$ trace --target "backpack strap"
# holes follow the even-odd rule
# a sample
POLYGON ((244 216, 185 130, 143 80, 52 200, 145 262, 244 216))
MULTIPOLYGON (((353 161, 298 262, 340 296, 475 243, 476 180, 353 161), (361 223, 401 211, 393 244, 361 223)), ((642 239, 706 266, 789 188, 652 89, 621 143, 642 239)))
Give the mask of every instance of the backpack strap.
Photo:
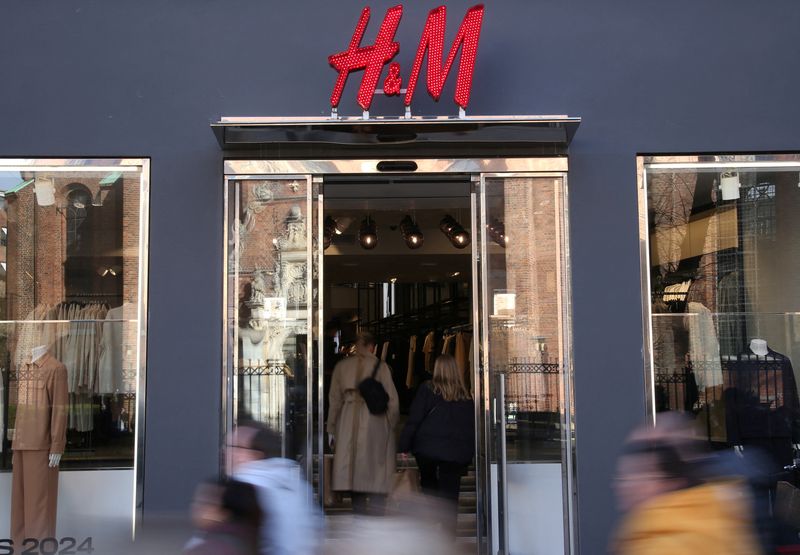
POLYGON ((377 374, 379 370, 381 362, 382 362, 380 358, 379 357, 374 367, 372 374, 372 379, 376 379, 377 374))

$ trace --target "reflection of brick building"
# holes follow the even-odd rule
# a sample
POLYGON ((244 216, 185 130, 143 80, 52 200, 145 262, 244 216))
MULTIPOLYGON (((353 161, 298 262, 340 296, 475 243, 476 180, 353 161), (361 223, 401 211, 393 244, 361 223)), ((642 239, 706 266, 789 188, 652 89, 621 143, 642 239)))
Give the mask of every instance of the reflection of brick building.
POLYGON ((305 342, 299 339, 307 334, 307 226, 306 181, 286 180, 246 181, 238 185, 239 195, 235 200, 240 208, 234 220, 229 248, 229 276, 238 278, 232 284, 229 308, 232 316, 238 311, 236 353, 237 393, 237 410, 269 425, 274 429, 287 431, 289 405, 287 380, 304 375, 305 357, 303 353, 305 342))
POLYGON ((139 217, 139 175, 125 173, 93 176, 40 172, 35 175, 23 175, 29 184, 6 196, 8 225, 8 262, 7 279, 8 319, 26 319, 37 304, 55 304, 63 301, 97 299, 113 307, 122 304, 122 300, 135 300, 138 281, 139 217), (47 207, 46 193, 42 192, 37 203, 36 187, 53 190, 54 202, 47 207))
POLYGON ((495 318, 492 327, 491 348, 493 369, 508 372, 506 402, 515 404, 519 411, 557 413, 562 407, 559 355, 561 347, 559 289, 560 256, 557 213, 560 193, 557 180, 548 179, 515 178, 490 182, 489 197, 503 189, 502 204, 489 205, 489 218, 496 217, 503 221, 508 242, 506 249, 490 243, 489 278, 490 295, 505 290, 515 295, 514 317, 510 319, 495 318))
MULTIPOLYGON (((287 264, 287 254, 302 247, 302 262, 305 269, 307 220, 306 213, 306 186, 304 181, 284 180, 285 181, 248 182, 241 189, 238 237, 239 243, 238 261, 231 257, 229 270, 238 272, 239 280, 237 286, 240 318, 247 319, 250 315, 244 302, 251 294, 251 289, 255 275, 260 274, 264 280, 265 294, 269 297, 286 297, 288 311, 305 308, 305 291, 291 291, 300 281, 305 288, 305 276, 294 275, 294 268, 287 264)), ((238 231, 234 229, 231 238, 238 231)))

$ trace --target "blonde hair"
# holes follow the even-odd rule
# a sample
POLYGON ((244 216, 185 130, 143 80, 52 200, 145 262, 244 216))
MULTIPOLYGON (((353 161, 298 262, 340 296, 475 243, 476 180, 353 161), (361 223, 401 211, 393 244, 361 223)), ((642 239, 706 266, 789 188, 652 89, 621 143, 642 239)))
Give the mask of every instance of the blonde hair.
POLYGON ((445 401, 454 401, 471 400, 472 396, 465 384, 463 374, 459 369, 453 356, 447 354, 443 354, 436 359, 432 384, 434 393, 442 396, 445 401))

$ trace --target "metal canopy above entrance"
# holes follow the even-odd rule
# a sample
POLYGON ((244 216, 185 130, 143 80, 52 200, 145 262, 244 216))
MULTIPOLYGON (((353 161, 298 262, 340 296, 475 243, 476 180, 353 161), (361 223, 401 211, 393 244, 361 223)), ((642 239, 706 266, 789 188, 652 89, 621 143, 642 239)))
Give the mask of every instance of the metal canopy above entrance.
POLYGON ((480 156, 566 156, 567 149, 580 123, 580 118, 559 115, 555 116, 472 116, 461 118, 443 117, 383 118, 282 118, 224 117, 211 125, 223 151, 237 151, 236 155, 263 157, 273 159, 312 158, 324 153, 326 158, 351 158, 361 156, 368 152, 373 156, 469 157, 480 156))

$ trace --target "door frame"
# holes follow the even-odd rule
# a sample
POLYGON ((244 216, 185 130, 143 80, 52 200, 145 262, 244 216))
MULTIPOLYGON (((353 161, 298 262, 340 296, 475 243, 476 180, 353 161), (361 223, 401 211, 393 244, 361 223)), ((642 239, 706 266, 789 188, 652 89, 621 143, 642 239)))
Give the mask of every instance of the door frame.
MULTIPOLYGON (((234 382, 230 366, 228 291, 229 192, 231 182, 249 180, 306 179, 308 184, 307 209, 308 232, 307 236, 309 269, 307 277, 309 296, 318 291, 318 299, 308 305, 309 323, 307 367, 306 470, 307 478, 312 479, 314 454, 322 456, 324 439, 323 391, 322 380, 314 380, 314 364, 321 370, 323 365, 323 351, 318 347, 317 360, 313 357, 313 339, 321 346, 324 340, 323 289, 323 242, 315 239, 322 237, 324 224, 324 191, 321 186, 324 176, 340 174, 412 175, 417 174, 470 174, 473 185, 470 195, 472 225, 474 238, 484 235, 475 232, 485 216, 481 211, 484 205, 479 201, 485 177, 555 177, 563 179, 564 199, 566 204, 568 161, 566 156, 551 157, 471 158, 429 159, 425 158, 288 160, 244 159, 224 160, 223 269, 223 300, 222 421, 220 443, 223 454, 226 439, 233 429, 234 382), (317 416, 318 437, 314 438, 313 404, 316 399, 319 408, 317 416), (310 269, 315 262, 318 266, 316 277, 310 269), (315 322, 317 330, 316 337, 312 336, 315 322)), ((488 341, 482 326, 486 302, 482 276, 485 271, 485 254, 476 240, 472 241, 473 270, 473 344, 476 356, 473 361, 473 384, 481 385, 475 396, 481 395, 481 402, 475 402, 476 434, 475 444, 477 511, 477 539, 481 555, 492 550, 492 527, 491 488, 498 488, 498 500, 502 501, 502 483, 493 484, 491 473, 491 459, 486 455, 494 436, 490 429, 494 417, 489 398, 489 373, 484 360, 488 341), (480 464, 482 449, 487 464, 480 464)), ((573 421, 571 410, 572 370, 570 361, 565 370, 564 386, 565 410, 565 453, 562 459, 563 471, 565 552, 572 553, 576 550, 575 486, 576 472, 573 421)), ((564 246, 568 248, 567 223, 567 205, 560 212, 559 225, 564 235, 564 246)), ((318 491, 323 492, 323 478, 320 465, 318 491)), ((566 349, 571 350, 571 335, 567 329, 566 349)), ((501 483, 505 472, 499 472, 497 481, 501 483)), ((571 318, 567 317, 563 325, 569 327, 571 318)), ((564 310, 571 304, 567 297, 564 310)), ((569 255, 565 253, 569 273, 569 255)), ((222 458, 222 465, 230 462, 222 458)))

